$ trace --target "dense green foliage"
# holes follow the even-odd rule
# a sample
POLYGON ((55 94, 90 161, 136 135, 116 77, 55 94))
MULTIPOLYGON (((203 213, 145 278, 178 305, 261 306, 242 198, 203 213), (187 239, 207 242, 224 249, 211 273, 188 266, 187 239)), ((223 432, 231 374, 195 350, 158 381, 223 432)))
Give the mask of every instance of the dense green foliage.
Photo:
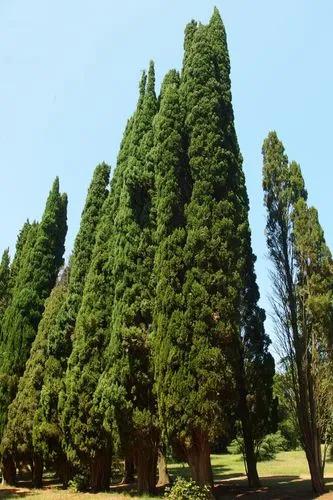
POLYGON ((30 356, 23 375, 20 379, 16 396, 8 410, 8 422, 2 439, 1 448, 1 453, 9 453, 17 460, 24 460, 33 464, 35 459, 35 456, 32 439, 32 433, 35 414, 38 408, 40 393, 42 387, 47 359, 47 343, 48 335, 54 324, 67 292, 67 276, 65 272, 60 280, 56 285, 45 303, 45 309, 39 325, 37 334, 31 348, 30 356))
POLYGON ((0 376, 1 380, 0 395, 0 434, 2 435, 6 419, 8 405, 12 400, 16 390, 18 379, 23 373, 29 354, 31 345, 35 337, 44 308, 44 303, 50 292, 55 282, 60 268, 63 263, 64 243, 67 227, 66 222, 67 196, 59 193, 59 181, 56 179, 49 194, 42 220, 38 226, 32 224, 26 235, 26 242, 18 247, 19 256, 15 269, 16 275, 14 281, 11 301, 5 312, 2 323, 3 346, 0 363, 0 376))
POLYGON ((10 265, 9 248, 3 252, 0 264, 0 322, 7 307, 9 303, 10 297, 11 272, 10 265))
POLYGON ((52 327, 49 331, 47 339, 47 351, 48 357, 45 367, 44 382, 41 394, 40 404, 34 425, 34 445, 47 459, 60 464, 65 463, 65 457, 62 448, 62 432, 58 414, 59 398, 64 389, 64 379, 68 357, 71 351, 72 337, 78 312, 81 304, 84 284, 89 267, 102 207, 108 193, 107 186, 109 179, 110 168, 105 163, 96 167, 91 184, 89 188, 85 205, 82 213, 79 231, 75 240, 73 252, 70 262, 70 268, 68 282, 68 292, 62 304, 52 327))
POLYGON ((333 441, 333 345, 333 262, 316 209, 309 206, 300 166, 289 161, 275 132, 270 133, 263 146, 264 165, 263 178, 267 216, 266 236, 272 264, 273 306, 284 371, 276 374, 268 336, 265 330, 265 312, 261 307, 249 221, 249 205, 241 155, 234 125, 227 37, 217 8, 206 25, 192 21, 185 29, 183 71, 170 70, 163 79, 160 95, 156 96, 154 63, 141 77, 137 107, 126 127, 112 179, 109 186, 110 167, 103 163, 97 166, 90 184, 70 262, 60 278, 66 229, 66 196, 59 193, 59 180, 54 181, 40 224, 26 222, 20 232, 12 264, 6 250, 0 263, 0 425, 2 461, 5 479, 14 483, 17 463, 30 464, 35 485, 41 485, 43 464, 53 467, 64 484, 76 489, 108 490, 111 474, 124 462, 125 480, 136 474, 139 492, 154 493, 157 468, 162 479, 164 464, 156 468, 158 453, 166 450, 189 464, 193 482, 178 481, 167 494, 169 498, 210 498, 213 479, 210 460, 211 446, 218 445, 242 452, 250 487, 258 487, 257 460, 271 459, 281 449, 289 449, 301 444, 306 451, 315 492, 323 490, 321 446, 333 441))
POLYGON ((231 409, 236 405, 239 418, 243 421, 249 453, 253 447, 254 429, 258 429, 258 435, 264 435, 272 396, 272 379, 274 372, 274 362, 268 351, 269 340, 264 331, 265 314, 258 306, 259 294, 256 280, 248 220, 248 203, 240 153, 234 128, 229 76, 230 66, 225 31, 219 14, 216 9, 208 26, 190 23, 186 29, 184 64, 179 91, 175 80, 164 97, 162 89, 161 114, 164 99, 166 116, 161 130, 160 159, 156 162, 160 188, 157 181, 157 241, 156 274, 158 278, 156 313, 156 356, 155 361, 156 383, 160 414, 169 439, 178 445, 178 451, 187 458, 193 470, 194 477, 201 482, 209 481, 209 443, 222 433, 228 433, 231 409), (206 453, 206 478, 195 477, 198 470, 197 457, 206 453))
POLYGON ((170 500, 180 500, 178 499, 187 500, 212 500, 213 497, 211 491, 207 485, 200 486, 193 481, 188 481, 184 478, 178 477, 172 487, 167 488, 165 494, 165 498, 168 498, 170 500))
POLYGON ((110 473, 111 451, 110 432, 103 430, 103 416, 98 406, 93 399, 97 384, 104 367, 103 354, 108 344, 109 337, 108 330, 110 320, 113 295, 112 282, 112 267, 110 263, 112 256, 111 248, 114 220, 121 195, 118 187, 122 185, 126 154, 133 120, 129 120, 119 154, 117 168, 111 184, 111 189, 101 209, 100 218, 96 231, 96 239, 92 254, 83 292, 81 305, 77 318, 73 338, 73 348, 69 358, 65 381, 65 392, 59 404, 61 408, 61 424, 64 434, 64 443, 67 456, 73 464, 83 463, 89 470, 90 486, 95 490, 108 488, 110 473))
POLYGON ((127 457, 130 453, 137 464, 139 491, 152 491, 156 483, 156 465, 159 434, 155 423, 156 405, 152 392, 153 380, 151 361, 149 336, 154 300, 154 282, 152 275, 154 256, 154 213, 153 209, 154 183, 154 166, 150 156, 153 140, 152 122, 157 110, 154 67, 151 62, 148 73, 144 93, 140 98, 131 130, 126 169, 126 179, 121 188, 118 206, 113 228, 114 234, 111 245, 112 261, 112 281, 114 292, 112 311, 110 321, 110 343, 106 355, 106 368, 100 381, 96 397, 101 402, 101 406, 106 412, 105 425, 107 429, 115 427, 119 436, 122 451, 127 457))

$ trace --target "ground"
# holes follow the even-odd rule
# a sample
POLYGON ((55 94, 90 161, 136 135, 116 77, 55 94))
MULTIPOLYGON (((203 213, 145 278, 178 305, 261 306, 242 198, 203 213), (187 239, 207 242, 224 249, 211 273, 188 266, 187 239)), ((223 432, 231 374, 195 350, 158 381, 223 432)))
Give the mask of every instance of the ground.
MULTIPOLYGON (((215 493, 217 499, 222 498, 227 500, 249 498, 254 500, 258 499, 283 500, 295 498, 305 500, 314 498, 311 494, 311 486, 306 462, 303 451, 280 452, 274 460, 257 464, 262 482, 262 487, 255 491, 248 490, 242 458, 238 455, 212 455, 212 461, 215 483, 215 493)), ((113 500, 134 500, 138 498, 135 494, 135 490, 129 488, 126 492, 123 486, 121 492, 117 486, 112 487, 110 493, 101 494, 78 494, 61 490, 55 484, 49 484, 42 490, 32 490, 22 483, 19 488, 0 488, 0 500, 16 498, 56 500, 96 500, 109 498, 113 500)), ((325 473, 327 488, 332 489, 332 493, 328 493, 321 498, 326 500, 333 499, 333 462, 327 462, 325 473)), ((178 475, 187 477, 189 472, 186 464, 169 464, 170 473, 174 477, 178 475)), ((148 500, 148 497, 140 497, 140 500, 148 500)))

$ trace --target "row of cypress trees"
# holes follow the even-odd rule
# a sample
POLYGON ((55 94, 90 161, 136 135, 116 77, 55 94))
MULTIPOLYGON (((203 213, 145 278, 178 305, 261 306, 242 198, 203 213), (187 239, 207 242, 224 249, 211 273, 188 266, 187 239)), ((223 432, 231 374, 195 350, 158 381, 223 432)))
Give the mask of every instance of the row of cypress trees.
POLYGON ((77 470, 88 475, 91 489, 97 491, 109 488, 112 455, 118 455, 136 467, 139 492, 152 492, 156 483, 156 464, 159 447, 168 444, 176 455, 188 462, 193 478, 199 483, 213 483, 209 448, 218 438, 229 434, 236 419, 241 422, 249 483, 253 486, 259 485, 254 444, 268 429, 272 408, 272 386, 274 362, 268 350, 270 341, 264 330, 265 312, 260 308, 248 216, 249 206, 240 152, 235 131, 231 95, 230 66, 225 29, 216 8, 210 22, 204 26, 193 21, 186 27, 182 73, 171 70, 165 77, 158 98, 155 92, 154 63, 141 78, 137 107, 126 128, 112 179, 108 190, 109 167, 103 163, 96 168, 82 215, 80 227, 68 267, 54 285, 62 263, 66 228, 65 199, 59 192, 58 180, 53 185, 41 223, 25 224, 18 240, 15 258, 10 266, 6 252, 0 266, 1 318, 0 370, 0 414, 3 475, 8 482, 15 482, 15 462, 31 462, 35 486, 41 485, 43 465, 53 464, 65 484, 77 470))

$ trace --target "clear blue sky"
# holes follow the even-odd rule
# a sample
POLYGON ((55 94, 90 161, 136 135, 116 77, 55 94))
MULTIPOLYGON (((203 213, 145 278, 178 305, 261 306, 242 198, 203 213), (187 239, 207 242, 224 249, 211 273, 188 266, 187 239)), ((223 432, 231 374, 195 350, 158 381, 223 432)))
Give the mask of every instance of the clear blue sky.
POLYGON ((331 155, 333 104, 332 26, 333 0, 280 0, 276 2, 264 0, 89 0, 59 0, 55 2, 40 0, 0 0, 0 250, 8 246, 13 251, 17 233, 26 218, 40 218, 48 191, 55 176, 60 176, 61 187, 69 196, 67 256, 71 249, 78 226, 86 191, 95 165, 103 160, 114 166, 121 137, 127 119, 135 107, 140 73, 151 59, 155 59, 158 86, 165 72, 172 67, 181 68, 184 26, 193 18, 207 23, 214 5, 219 8, 227 29, 232 68, 233 99, 238 136, 243 156, 251 207, 251 219, 254 249, 258 257, 257 270, 263 304, 268 308, 267 296, 270 290, 264 233, 265 215, 261 185, 261 144, 268 131, 275 128, 285 144, 289 157, 301 163, 311 202, 318 208, 328 243, 333 247, 332 206, 332 188, 333 180, 331 155))

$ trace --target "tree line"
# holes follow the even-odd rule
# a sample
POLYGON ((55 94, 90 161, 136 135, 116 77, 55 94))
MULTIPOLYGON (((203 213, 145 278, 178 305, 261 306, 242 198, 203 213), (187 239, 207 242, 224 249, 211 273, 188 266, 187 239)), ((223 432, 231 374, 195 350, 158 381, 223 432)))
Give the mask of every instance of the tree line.
MULTIPOLYGON (((72 254, 66 267, 63 259, 66 230, 67 196, 60 193, 58 178, 53 184, 40 222, 26 222, 19 234, 12 263, 6 249, 0 265, 0 442, 3 480, 14 485, 18 465, 30 464, 34 486, 41 486, 44 467, 53 467, 65 486, 75 474, 84 474, 92 491, 108 490, 114 457, 124 458, 127 480, 136 471, 139 493, 155 491, 157 463, 161 481, 166 450, 189 464, 192 477, 197 483, 213 485, 210 449, 220 439, 228 440, 239 424, 243 440, 247 478, 251 487, 258 486, 256 443, 274 429, 277 401, 273 394, 274 360, 269 351, 270 340, 265 330, 265 312, 260 306, 248 215, 249 203, 232 108, 229 57, 225 29, 217 8, 206 26, 193 21, 185 29, 183 68, 167 72, 157 97, 153 62, 140 80, 137 106, 126 127, 111 181, 109 165, 97 165, 89 188, 72 254)), ((272 263, 273 307, 285 369, 291 379, 301 443, 306 453, 314 489, 318 494, 324 490, 321 443, 330 439, 330 381, 333 272, 332 259, 315 209, 307 205, 307 195, 299 164, 290 163, 275 132, 270 132, 263 146, 263 184, 267 217, 267 243, 272 263)))

